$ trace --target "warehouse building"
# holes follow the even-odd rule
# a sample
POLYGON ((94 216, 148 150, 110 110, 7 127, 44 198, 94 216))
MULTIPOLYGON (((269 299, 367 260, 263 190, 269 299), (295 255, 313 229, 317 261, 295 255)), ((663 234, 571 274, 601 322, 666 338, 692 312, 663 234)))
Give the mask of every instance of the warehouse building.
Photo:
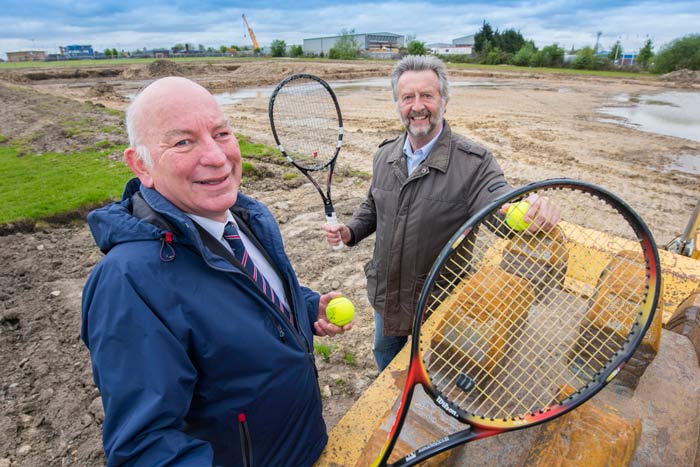
MULTIPOLYGON (((386 32, 373 33, 351 34, 358 45, 361 53, 370 54, 377 54, 398 53, 399 49, 404 46, 404 36, 386 32)), ((303 40, 303 50, 306 55, 314 55, 323 56, 327 55, 329 51, 342 36, 331 36, 327 37, 312 38, 303 40)))
POLYGON ((95 54, 92 45, 68 45, 66 46, 60 47, 60 53, 67 59, 90 59, 94 58, 95 54))
POLYGON ((17 62, 38 61, 42 61, 46 60, 47 56, 46 51, 40 51, 35 50, 31 51, 27 51, 7 52, 6 54, 9 62, 17 62))
POLYGON ((452 40, 452 44, 439 43, 426 45, 432 54, 446 55, 468 55, 472 54, 475 35, 467 35, 452 40))

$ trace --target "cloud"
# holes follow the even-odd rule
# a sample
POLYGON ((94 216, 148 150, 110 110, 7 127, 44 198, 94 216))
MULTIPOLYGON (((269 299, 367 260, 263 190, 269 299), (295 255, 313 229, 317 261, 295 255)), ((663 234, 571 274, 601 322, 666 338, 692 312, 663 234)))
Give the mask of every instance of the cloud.
POLYGON ((99 51, 107 47, 128 50, 163 47, 186 42, 215 47, 224 44, 249 45, 250 41, 241 17, 244 12, 260 43, 266 45, 278 38, 290 44, 301 44, 304 38, 338 35, 344 29, 359 32, 389 32, 414 35, 422 42, 448 42, 457 37, 477 33, 485 19, 496 30, 516 29, 540 47, 554 43, 566 48, 594 45, 599 31, 601 47, 607 48, 620 39, 625 50, 637 50, 649 36, 657 48, 674 39, 698 31, 700 16, 695 1, 665 2, 657 1, 635 2, 630 0, 578 2, 568 0, 467 2, 447 1, 438 2, 412 1, 365 2, 350 5, 336 0, 261 1, 245 2, 162 0, 147 3, 130 0, 116 1, 45 0, 29 2, 11 1, 0 19, 0 52, 27 49, 40 49, 55 53, 60 45, 90 44, 99 51))

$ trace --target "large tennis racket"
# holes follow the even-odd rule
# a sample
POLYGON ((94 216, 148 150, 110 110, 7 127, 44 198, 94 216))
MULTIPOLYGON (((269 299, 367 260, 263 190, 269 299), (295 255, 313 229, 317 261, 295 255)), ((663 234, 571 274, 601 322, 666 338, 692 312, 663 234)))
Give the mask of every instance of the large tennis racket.
POLYGON ((394 462, 391 466, 410 466, 463 443, 535 425, 568 412, 592 397, 618 374, 641 341, 653 317, 659 296, 660 272, 658 252, 652 236, 641 218, 617 196, 585 182, 561 179, 536 183, 517 189, 486 207, 466 222, 440 253, 422 290, 413 326, 411 359, 399 409, 387 441, 373 466, 386 466, 404 423, 415 387, 420 383, 429 397, 448 414, 469 426, 464 430, 435 441, 394 462), (506 206, 535 193, 559 205, 563 219, 549 232, 512 231, 502 213, 506 206))
MULTIPOLYGON (((329 85, 318 77, 308 74, 295 74, 284 79, 274 89, 269 102, 269 115, 272 132, 278 147, 285 157, 311 181, 320 194, 324 204, 326 220, 329 225, 338 225, 331 197, 331 182, 336 161, 342 144, 343 132, 342 117, 336 96, 329 85), (326 170, 326 192, 311 173, 326 170)), ((344 247, 341 242, 335 249, 344 247)))

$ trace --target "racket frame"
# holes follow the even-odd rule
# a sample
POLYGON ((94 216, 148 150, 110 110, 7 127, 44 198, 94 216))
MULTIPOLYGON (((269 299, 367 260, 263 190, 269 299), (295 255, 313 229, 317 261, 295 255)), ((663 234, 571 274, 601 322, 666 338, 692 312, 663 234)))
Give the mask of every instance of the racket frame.
POLYGON ((320 194, 324 204, 324 209, 327 220, 330 225, 337 225, 337 220, 332 202, 331 193, 331 183, 337 158, 341 148, 343 139, 343 124, 342 117, 337 97, 328 83, 317 76, 305 73, 300 73, 291 75, 283 79, 275 88, 269 100, 268 111, 272 133, 278 148, 289 162, 291 163, 309 179, 320 194), (305 167, 296 162, 286 150, 280 139, 275 125, 274 112, 274 105, 278 94, 286 85, 298 79, 309 79, 317 82, 326 90, 331 97, 335 106, 338 122, 338 137, 332 158, 326 162, 313 167, 305 167), (326 189, 325 193, 320 184, 311 176, 310 172, 321 171, 327 168, 326 189))
POLYGON ((651 323, 659 298, 661 275, 658 250, 650 230, 638 214, 619 197, 604 189, 583 181, 560 178, 535 182, 515 189, 493 201, 475 214, 460 227, 441 251, 433 265, 421 291, 413 323, 410 359, 406 380, 399 407, 387 441, 372 466, 409 467, 449 449, 468 442, 533 426, 551 420, 576 408, 595 395, 615 377, 633 355, 651 323), (605 367, 605 371, 596 378, 597 384, 592 384, 559 403, 551 406, 546 410, 527 416, 522 420, 498 421, 488 424, 480 423, 443 398, 433 385, 424 366, 420 353, 420 333, 432 286, 439 276, 443 266, 454 250, 460 246, 482 219, 494 212, 503 204, 518 200, 528 193, 550 187, 574 188, 604 200, 625 218, 636 233, 645 256, 649 263, 650 286, 647 291, 646 306, 640 310, 638 321, 643 323, 638 332, 630 333, 628 342, 623 348, 627 350, 617 365, 605 367), (420 383, 427 395, 446 413, 467 425, 465 429, 436 440, 416 450, 392 464, 387 464, 390 455, 399 437, 408 412, 414 389, 420 383))

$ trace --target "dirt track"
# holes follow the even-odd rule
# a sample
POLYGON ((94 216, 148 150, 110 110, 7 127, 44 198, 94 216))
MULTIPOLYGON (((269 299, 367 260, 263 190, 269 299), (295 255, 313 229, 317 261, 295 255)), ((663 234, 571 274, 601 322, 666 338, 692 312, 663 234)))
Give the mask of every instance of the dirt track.
MULTIPOLYGON (((678 87, 677 83, 660 80, 628 80, 452 70, 450 79, 474 84, 454 87, 446 116, 453 129, 492 148, 512 185, 518 185, 544 178, 573 177, 602 185, 621 196, 644 217, 660 245, 680 233, 700 193, 697 175, 667 169, 670 155, 700 155, 700 142, 650 134, 600 121, 596 110, 618 94, 654 93, 678 87)), ((79 339, 81 290, 89 270, 101 257, 83 222, 0 235, 0 260, 4 267, 0 285, 0 352, 5 356, 0 367, 0 466, 94 466, 104 464, 100 436, 101 404, 92 380, 88 354, 79 339)), ((3 105, 0 111, 0 134, 16 139, 40 132, 34 151, 70 151, 89 142, 68 138, 50 123, 53 118, 90 115, 105 125, 120 125, 118 117, 106 115, 84 101, 124 110, 128 95, 160 75, 176 74, 189 76, 216 92, 273 84, 292 72, 311 72, 329 80, 388 76, 391 63, 345 63, 276 61, 181 66, 166 62, 150 66, 98 67, 88 70, 63 70, 52 76, 45 71, 29 70, 0 73, 0 79, 13 83, 11 88, 0 83, 3 105)), ((323 219, 319 196, 309 183, 282 183, 279 177, 253 182, 242 189, 268 204, 279 220, 289 256, 303 283, 321 291, 340 290, 356 303, 359 313, 354 331, 342 337, 323 341, 333 346, 329 361, 318 358, 327 423, 332 426, 376 376, 371 350, 372 313, 364 293, 363 264, 371 255, 372 240, 341 252, 329 252, 319 232, 323 219), (345 362, 347 351, 355 357, 353 365, 345 362)), ((337 88, 347 130, 338 168, 370 172, 373 151, 382 140, 397 135, 401 129, 387 88, 370 86, 337 88)), ((237 132, 254 141, 274 146, 267 118, 267 98, 263 96, 224 107, 237 132)), ((335 178, 334 197, 340 221, 348 219, 365 194, 368 184, 367 178, 346 175, 335 178)), ((125 141, 123 132, 109 138, 125 141)), ((277 174, 289 169, 270 167, 277 174)))

